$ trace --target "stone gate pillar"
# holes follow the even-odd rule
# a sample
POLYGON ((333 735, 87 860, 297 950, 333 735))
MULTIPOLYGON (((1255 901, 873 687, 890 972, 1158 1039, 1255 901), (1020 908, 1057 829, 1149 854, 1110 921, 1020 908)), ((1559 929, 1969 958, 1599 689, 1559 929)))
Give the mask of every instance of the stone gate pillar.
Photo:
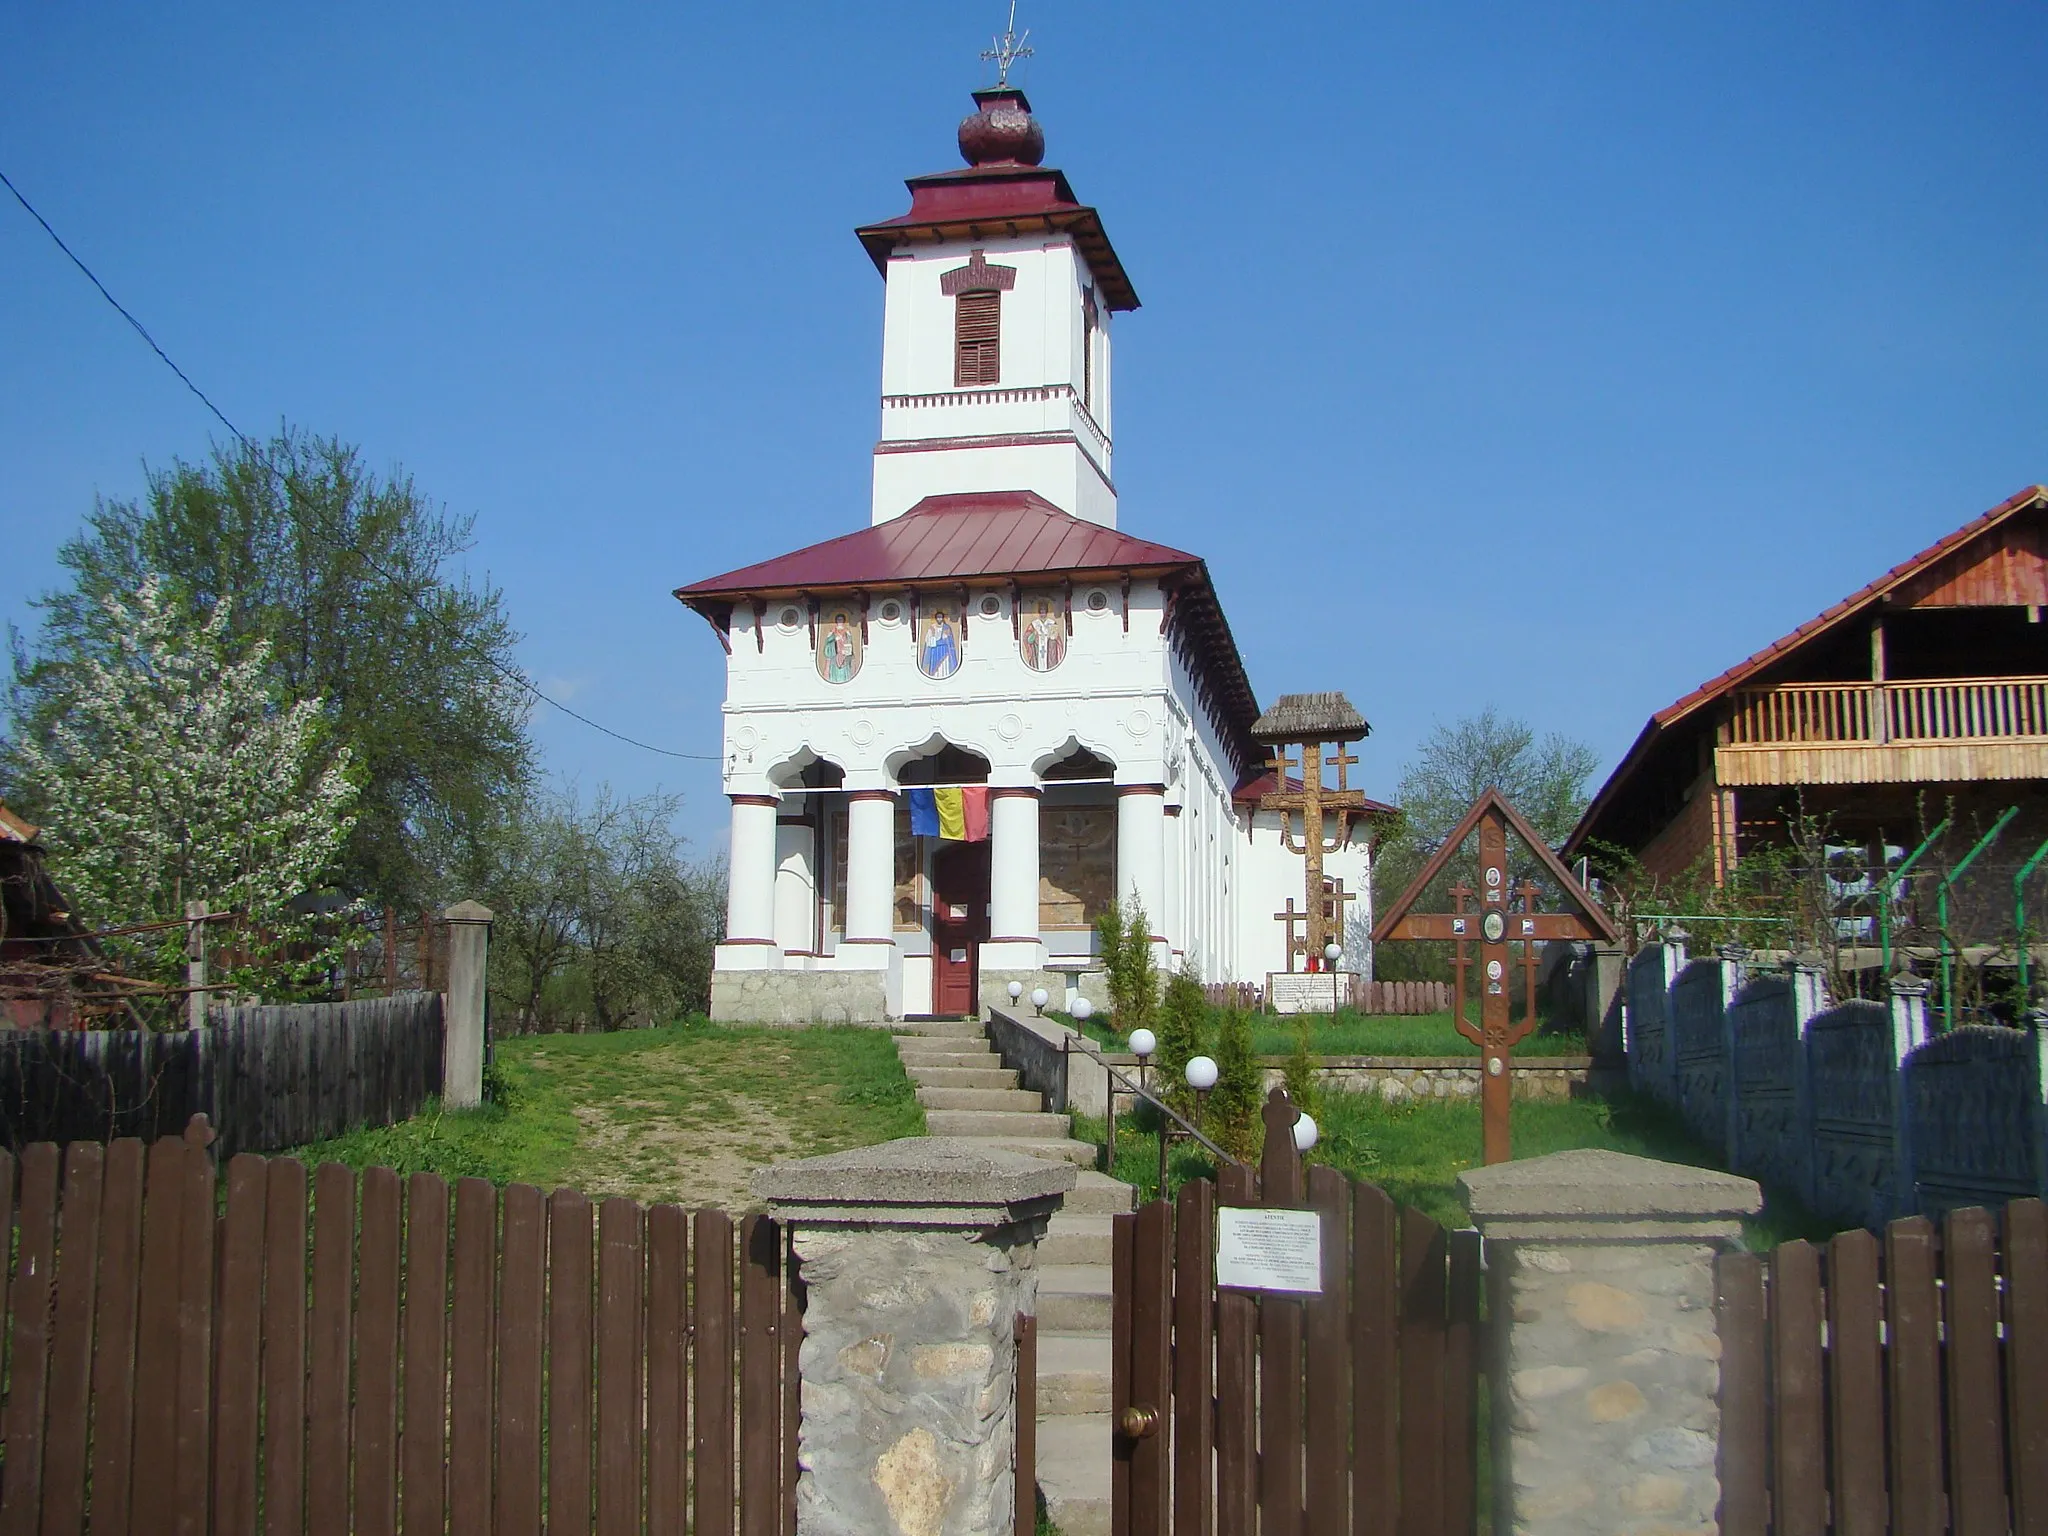
POLYGON ((1046 1162, 963 1138, 912 1138, 762 1169, 751 1186, 791 1226, 805 1294, 797 1503, 797 1536, 1009 1536, 1015 1516, 1016 1318, 1036 1312, 1036 1242, 1078 1175, 1072 1165, 1046 1162))
POLYGON ((1539 1536, 1645 1529, 1712 1530, 1718 1509, 1719 1356, 1714 1277, 1715 1253, 1740 1239, 1741 1217, 1761 1209, 1760 1187, 1750 1179, 1599 1150, 1577 1150, 1465 1172, 1460 1190, 1486 1244, 1491 1326, 1495 1530, 1539 1536))

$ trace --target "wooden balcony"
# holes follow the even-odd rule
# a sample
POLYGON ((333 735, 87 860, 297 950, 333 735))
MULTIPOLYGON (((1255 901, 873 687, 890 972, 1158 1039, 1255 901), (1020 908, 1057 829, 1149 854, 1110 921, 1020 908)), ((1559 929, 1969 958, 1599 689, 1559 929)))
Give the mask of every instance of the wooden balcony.
POLYGON ((1736 691, 1716 746, 1716 778, 1721 785, 1839 784, 2048 778, 2048 677, 1950 679, 1902 682, 1792 684, 1736 691))

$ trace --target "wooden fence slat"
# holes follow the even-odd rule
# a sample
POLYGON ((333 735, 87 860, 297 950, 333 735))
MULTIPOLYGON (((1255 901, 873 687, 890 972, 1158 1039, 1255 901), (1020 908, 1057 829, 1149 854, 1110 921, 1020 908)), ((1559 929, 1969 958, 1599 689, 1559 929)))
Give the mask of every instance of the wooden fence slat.
POLYGON ((1444 1230, 1420 1211, 1403 1206, 1400 1213, 1400 1427, 1401 1503, 1399 1530, 1403 1536, 1438 1536, 1443 1529, 1445 1474, 1442 1420, 1445 1408, 1445 1358, 1447 1311, 1447 1245, 1444 1230))
POLYGON ((1765 1319, 1764 1271, 1759 1256, 1746 1252, 1720 1254, 1715 1263, 1717 1328, 1721 1342, 1719 1472, 1722 1494, 1721 1529, 1729 1536, 1765 1536, 1769 1519, 1768 1466, 1769 1449, 1768 1392, 1769 1355, 1765 1319))
POLYGON ((548 1330, 548 1528, 550 1535, 590 1532, 592 1516, 592 1316, 594 1213, 587 1197, 576 1191, 560 1188, 549 1197, 548 1330))
POLYGON ((1885 1270, 1887 1309, 1888 1400, 1891 1413, 1892 1481, 1891 1515, 1896 1536, 1938 1536, 1945 1530, 1941 1430, 1942 1406, 1938 1334, 1939 1319, 1932 1224, 1922 1217, 1908 1217, 1889 1223, 1885 1233, 1885 1270))
POLYGON ((1318 1165, 1307 1170, 1307 1203, 1321 1215, 1322 1293, 1305 1302, 1305 1391, 1306 1527, 1310 1532, 1341 1532, 1348 1528, 1352 1421, 1351 1400, 1349 1233, 1350 1182, 1335 1169, 1318 1165))
POLYGON ((1879 1248, 1876 1237, 1866 1230, 1838 1234, 1830 1240, 1827 1257, 1828 1359, 1833 1480, 1832 1507, 1837 1536, 1883 1536, 1887 1522, 1884 1457, 1883 1364, 1880 1324, 1879 1248))
POLYGON ((4 1485, 0 1485, 0 1536, 37 1536, 43 1493, 43 1454, 48 1382, 50 1315, 54 1269, 60 1163, 58 1146, 41 1141, 23 1149, 18 1246, 14 1283, 8 1391, 4 1423, 6 1458, 4 1485))
POLYGON ((263 1277, 265 1242, 266 1166, 263 1158, 247 1153, 233 1157, 228 1166, 220 1254, 220 1304, 216 1335, 214 1454, 214 1527, 217 1532, 254 1534, 257 1525, 259 1460, 263 1277))
POLYGON ((442 1531, 445 1523, 448 1452, 448 1378, 447 1374, 449 1189, 440 1176, 419 1171, 407 1182, 404 1317, 403 1321, 404 1417, 400 1446, 402 1489, 401 1530, 413 1533, 442 1531))
POLYGON ((1986 1209, 1968 1208, 1946 1214, 1942 1247, 1951 1529, 1959 1536, 2004 1536, 2008 1529, 2005 1492, 2003 1397, 1999 1353, 1999 1308, 1994 1217, 1986 1209))
POLYGON ((1798 1240, 1778 1247, 1771 1256, 1768 1298, 1773 1422, 1772 1511, 1775 1536, 1825 1536, 1828 1518, 1822 1352, 1823 1313, 1818 1252, 1810 1243, 1798 1240))
MULTIPOLYGON (((799 1444, 801 1420, 801 1357, 804 1290, 792 1227, 783 1227, 784 1277, 781 1366, 783 1389, 782 1418, 783 1464, 783 1488, 780 1536, 797 1536, 797 1491, 800 1469, 799 1444)), ((1035 1405, 1036 1380, 1035 1375, 1036 1341, 1034 1317, 1031 1341, 1034 1365, 1031 1388, 1035 1405)), ((1036 1411, 1030 1424, 1032 1465, 1035 1469, 1036 1411)), ((1026 1483, 1035 1498, 1035 1476, 1026 1483)))
POLYGON ((2036 1198, 2015 1201, 2006 1206, 2002 1246, 2006 1287, 2006 1371, 2013 1527, 2018 1536, 2048 1536, 2048 1206, 2036 1198))
POLYGON ((402 1187, 397 1173, 388 1167, 371 1167, 362 1173, 357 1305, 353 1504, 355 1536, 395 1536, 397 1512, 399 1316, 401 1273, 402 1187))
POLYGON ((1129 1499, 1131 1536, 1166 1536, 1170 1514, 1171 1468, 1171 1346, 1173 1254, 1172 1205, 1161 1198, 1145 1204, 1136 1214, 1133 1241, 1133 1294, 1130 1369, 1130 1391, 1133 1404, 1151 1413, 1152 1430, 1130 1443, 1129 1499))
POLYGON ((1215 1293, 1214 1289, 1215 1191, 1209 1180, 1190 1180, 1178 1190, 1175 1227, 1173 1382, 1174 1530, 1182 1536, 1208 1536, 1213 1527, 1215 1293))
POLYGON ((203 1117, 195 1115, 185 1130, 187 1153, 180 1194, 184 1206, 179 1253, 177 1430, 174 1474, 178 1529, 182 1536, 204 1536, 210 1521, 212 1329, 215 1309, 214 1280, 217 1252, 216 1169, 207 1149, 214 1137, 203 1117))
MULTIPOLYGON (((1223 1289, 1216 1293, 1216 1527, 1218 1533, 1254 1532, 1258 1497, 1256 1392, 1257 1304, 1251 1294, 1223 1289)), ((1218 1208, 1254 1204, 1255 1192, 1250 1170, 1232 1162, 1218 1171, 1218 1208)))
POLYGON ((782 1395, 779 1338, 781 1286, 780 1228, 769 1218, 757 1214, 744 1217, 740 1232, 739 1437, 741 1531, 744 1536, 776 1536, 783 1501, 780 1483, 782 1464, 779 1424, 782 1395))
POLYGON ((684 1536, 688 1434, 686 1296, 688 1222, 680 1207, 663 1204, 648 1211, 647 1401, 648 1433, 647 1495, 649 1536, 684 1536))
POLYGON ((105 1149, 94 1142, 75 1142, 65 1151, 61 1241, 55 1275, 56 1296, 50 1361, 41 1530, 49 1536, 83 1531, 85 1518, 93 1322, 101 1241, 100 1226, 105 1149))
MULTIPOLYGON (((145 1148, 138 1139, 126 1138, 113 1141, 107 1148, 101 1207, 101 1246, 92 1366, 91 1520, 94 1536, 128 1536, 134 1441, 136 1311, 139 1299, 145 1148)), ((12 1158, 0 1152, 0 1233, 11 1226, 12 1158)), ((0 1264, 0 1287, 4 1287, 5 1264, 0 1264)))
POLYGON ((356 1176, 352 1168, 326 1162, 314 1174, 312 1290, 307 1337, 308 1371, 307 1408, 307 1492, 306 1529, 310 1536, 349 1536, 350 1392, 351 1317, 355 1271, 356 1176))
POLYGON ((1477 1455, 1478 1362, 1481 1272, 1481 1239, 1477 1231, 1461 1230, 1448 1233, 1448 1276, 1445 1357, 1444 1530, 1462 1536, 1468 1536, 1476 1529, 1478 1464, 1477 1455))
POLYGON ((1115 1536, 1129 1536, 1131 1515, 1130 1462, 1132 1444, 1117 1426, 1134 1403, 1132 1361, 1135 1344, 1135 1316, 1132 1300, 1135 1290, 1136 1213, 1118 1212, 1112 1219, 1111 1474, 1111 1529, 1115 1536))
POLYGON ((721 1210, 707 1209, 694 1212, 693 1272, 694 1396, 692 1419, 695 1433, 693 1536, 734 1536, 734 1353, 733 1349, 734 1271, 734 1231, 730 1217, 721 1210))
POLYGON ((1355 1536, 1394 1536, 1399 1512, 1398 1408, 1399 1364, 1397 1325, 1399 1278, 1396 1259, 1396 1206, 1383 1190, 1369 1183, 1352 1185, 1351 1259, 1353 1291, 1350 1323, 1354 1430, 1351 1529, 1355 1536))
POLYGON ((493 1428, 497 1398, 495 1372, 497 1321, 495 1287, 498 1240, 498 1192, 486 1179, 462 1178, 456 1187, 449 1331, 449 1429, 447 1469, 449 1536, 484 1536, 493 1529, 493 1428))
POLYGON ((1034 1536, 1037 1529, 1036 1491, 1037 1389, 1037 1320, 1034 1314, 1020 1313, 1014 1318, 1015 1368, 1016 1377, 1013 1476, 1013 1536, 1034 1536))
POLYGON ((277 1159, 266 1169, 265 1284, 263 1324, 264 1464, 264 1529, 268 1536, 296 1536, 304 1528, 306 1419, 305 1335, 307 1289, 308 1175, 304 1164, 295 1159, 277 1159))
POLYGON ((504 1189, 496 1347, 498 1367, 497 1466, 494 1503, 496 1536, 537 1536, 542 1527, 542 1422, 544 1303, 547 1257, 547 1209, 545 1197, 533 1186, 513 1184, 504 1189))
POLYGON ((599 1209, 599 1293, 597 1399, 597 1527, 606 1536, 637 1536, 642 1526, 643 1433, 642 1412, 646 1336, 643 1327, 644 1245, 642 1208, 630 1199, 606 1199, 599 1209))

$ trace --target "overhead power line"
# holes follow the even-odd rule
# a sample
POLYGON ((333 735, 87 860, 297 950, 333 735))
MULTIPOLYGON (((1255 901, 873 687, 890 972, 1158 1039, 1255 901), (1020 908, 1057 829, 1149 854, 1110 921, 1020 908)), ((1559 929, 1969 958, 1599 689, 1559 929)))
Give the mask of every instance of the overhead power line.
MULTIPOLYGON (((518 670, 508 666, 450 626, 406 584, 363 549, 322 526, 317 516, 308 519, 316 532, 334 547, 352 554, 399 591, 408 603, 419 613, 512 684, 561 713, 610 738, 641 750, 674 759, 720 762, 721 755, 677 751, 644 742, 601 723, 549 695, 518 670)), ((241 431, 161 346, 145 326, 117 298, 1 169, 0 182, 67 258, 223 427, 246 449, 275 470, 267 450, 241 431)))

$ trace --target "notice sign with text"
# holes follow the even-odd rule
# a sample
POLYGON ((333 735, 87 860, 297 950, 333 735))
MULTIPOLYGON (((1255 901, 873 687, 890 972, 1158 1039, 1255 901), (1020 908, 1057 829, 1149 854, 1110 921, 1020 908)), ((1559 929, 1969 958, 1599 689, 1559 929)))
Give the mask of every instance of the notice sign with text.
POLYGON ((1216 1283, 1220 1286, 1303 1294, 1321 1294, 1321 1216, 1312 1210, 1222 1207, 1217 1210, 1216 1283))

